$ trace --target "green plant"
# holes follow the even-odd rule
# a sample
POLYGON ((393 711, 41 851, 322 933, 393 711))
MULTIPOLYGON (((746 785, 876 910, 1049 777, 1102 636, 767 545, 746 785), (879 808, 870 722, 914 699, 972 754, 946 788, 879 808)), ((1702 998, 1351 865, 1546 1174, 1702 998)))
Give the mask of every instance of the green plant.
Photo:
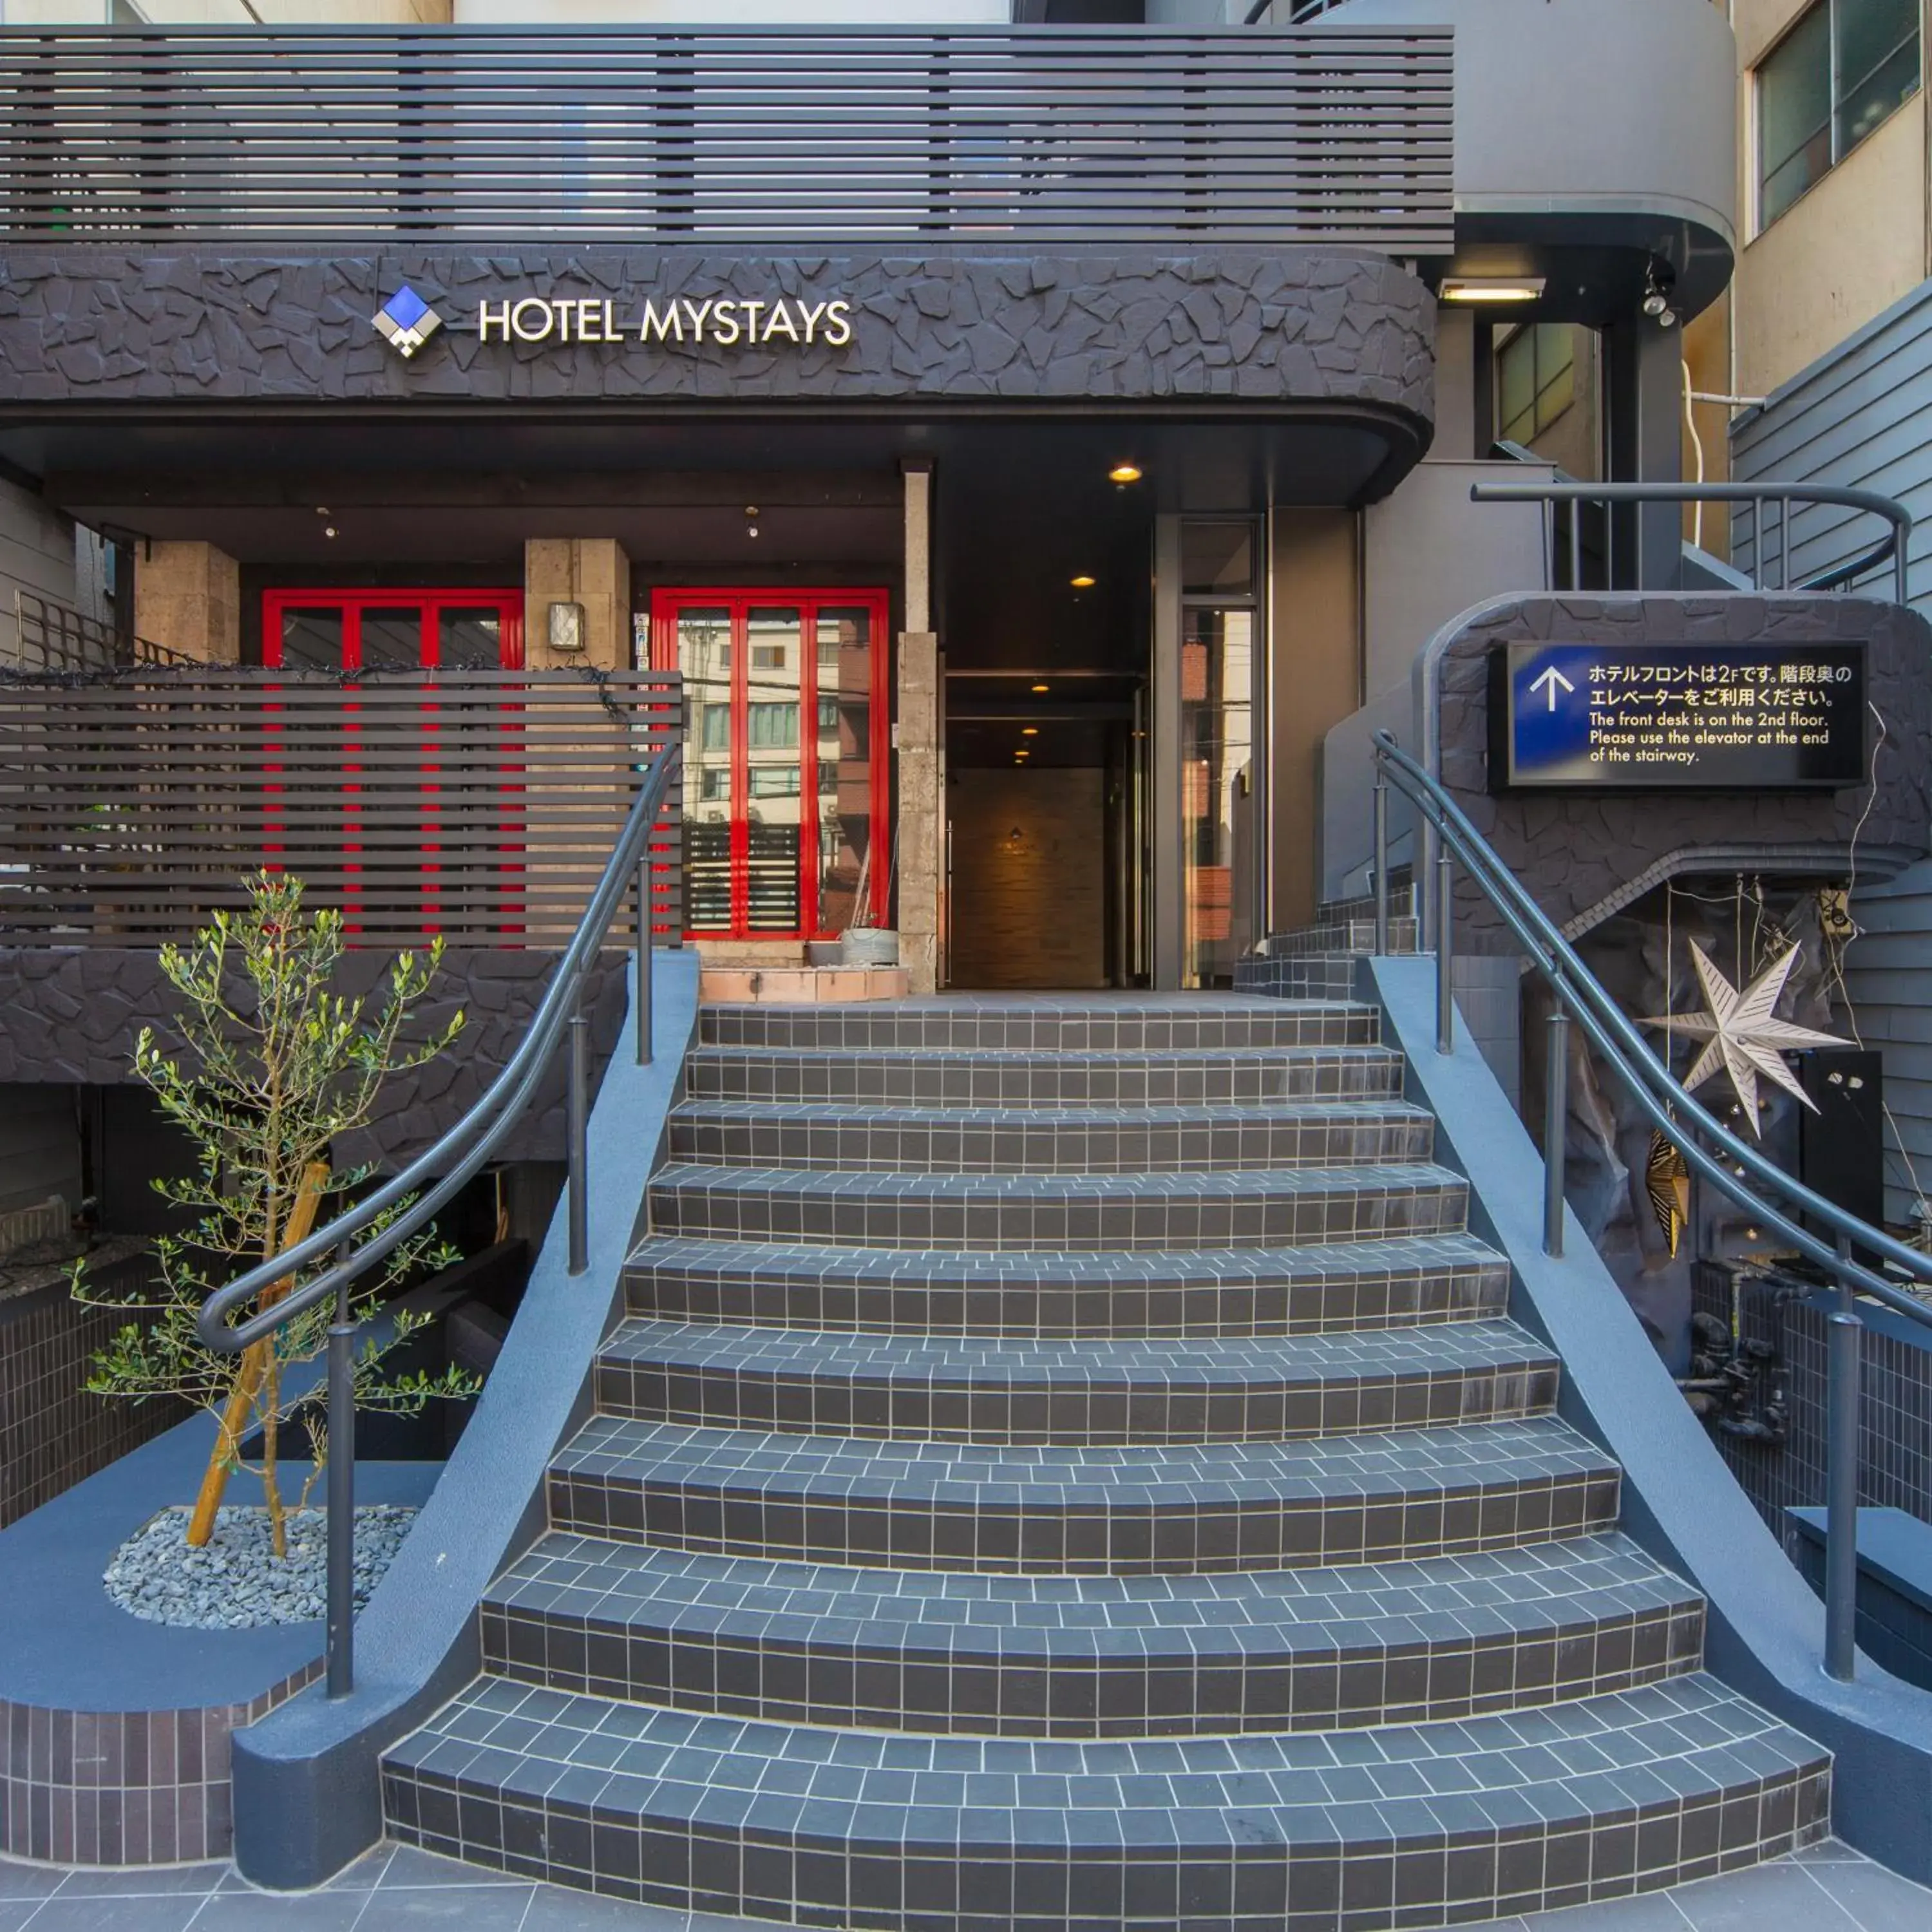
MULTIPOLYGON (((325 1352, 332 1303, 307 1310, 238 1356, 209 1350, 195 1333, 195 1317, 208 1296, 244 1267, 273 1257, 304 1237, 327 1200, 340 1204, 370 1175, 370 1166, 335 1166, 332 1148, 374 1118, 390 1076, 421 1066, 447 1049, 463 1029, 462 1013, 427 1039, 405 1042, 405 1025, 440 967, 442 941, 393 961, 379 1004, 336 994, 333 979, 345 948, 341 916, 328 910, 304 915, 299 880, 265 872, 248 880, 248 906, 237 915, 218 911, 190 946, 164 947, 159 966, 179 1000, 172 1023, 185 1052, 173 1058, 145 1027, 134 1048, 134 1072, 197 1150, 194 1172, 152 1184, 187 1220, 184 1228, 156 1242, 156 1278, 146 1289, 124 1294, 95 1289, 80 1262, 70 1276, 76 1298, 130 1316, 92 1363, 87 1387, 98 1395, 126 1399, 184 1398, 217 1414, 219 1431, 188 1535, 190 1544, 207 1541, 228 1474, 242 1465, 239 1445, 256 1428, 262 1437, 260 1473, 278 1557, 286 1556, 286 1514, 279 1464, 283 1432, 298 1418, 308 1426, 314 1466, 294 1506, 300 1508, 326 1462, 322 1378, 295 1373, 325 1352)), ((365 1325, 354 1366, 358 1405, 414 1414, 431 1400, 473 1394, 477 1382, 462 1372, 391 1373, 384 1358, 429 1318, 391 1309, 380 1329, 365 1325)), ((350 1306, 359 1322, 418 1270, 446 1265, 456 1256, 428 1228, 406 1239, 356 1284, 350 1306)), ((311 1280, 319 1268, 281 1280, 261 1298, 266 1306, 311 1280)), ((400 1202, 368 1230, 368 1239, 405 1211, 400 1202)))

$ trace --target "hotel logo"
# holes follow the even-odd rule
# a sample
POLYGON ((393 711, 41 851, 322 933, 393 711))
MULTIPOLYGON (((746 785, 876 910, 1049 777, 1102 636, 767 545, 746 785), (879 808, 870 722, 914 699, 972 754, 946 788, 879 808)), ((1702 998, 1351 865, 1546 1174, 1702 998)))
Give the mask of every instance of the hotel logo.
POLYGON ((442 318, 405 284, 386 301, 372 319, 374 326, 404 358, 411 358, 442 326, 442 318))

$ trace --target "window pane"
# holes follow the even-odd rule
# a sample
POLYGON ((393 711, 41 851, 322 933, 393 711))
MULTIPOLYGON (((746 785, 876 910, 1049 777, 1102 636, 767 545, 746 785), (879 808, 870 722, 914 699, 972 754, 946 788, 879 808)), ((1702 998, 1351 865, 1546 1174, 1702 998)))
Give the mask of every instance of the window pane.
POLYGON ((1535 330, 1529 326, 1519 328, 1498 351, 1496 363, 1498 434, 1504 440, 1526 443, 1534 434, 1534 411, 1535 397, 1535 330))
POLYGON ((1921 80, 1918 0, 1838 0, 1833 22, 1837 39, 1836 154, 1841 157, 1916 92, 1921 80))
POLYGON ((340 610, 285 610, 282 617, 281 662, 285 666, 338 671, 343 668, 343 619, 340 610))
POLYGON ((423 614, 420 607, 399 607, 388 609, 368 608, 362 612, 361 622, 361 661, 364 669, 398 670, 419 669, 422 661, 423 614))
POLYGON ((470 670, 494 670, 502 668, 500 616, 494 607, 462 609, 446 608, 439 613, 438 662, 442 668, 470 670))
POLYGON ((1762 219, 1768 223, 1790 206, 1831 164, 1831 97, 1830 26, 1828 9, 1822 4, 1814 8, 1759 68, 1758 79, 1762 219))
POLYGON ((730 745, 730 706, 728 702, 715 701, 702 706, 701 749, 708 752, 728 751, 730 745))
POLYGON ((872 666, 872 610, 866 607, 820 609, 816 619, 818 688, 816 779, 819 832, 819 929, 826 932, 842 932, 864 910, 880 922, 884 919, 886 882, 873 879, 866 860, 872 843, 871 701, 872 666), (866 889, 863 909, 858 897, 862 877, 866 889))
POLYGON ((747 728, 748 770, 746 920, 752 932, 792 932, 800 928, 803 818, 800 758, 802 680, 802 611, 796 604, 752 608, 746 614, 748 682, 747 728))
POLYGON ((1231 986, 1234 963, 1251 943, 1256 827, 1252 783, 1253 613, 1235 609, 1186 612, 1181 649, 1182 861, 1184 932, 1184 984, 1190 986, 1231 986))
POLYGON ((1223 523, 1188 522, 1183 524, 1181 539, 1182 588, 1184 595, 1244 596, 1252 594, 1254 586, 1252 526, 1245 521, 1223 523))
POLYGON ((752 750, 795 750, 798 746, 799 706, 796 701, 753 700, 748 706, 748 744, 752 750))

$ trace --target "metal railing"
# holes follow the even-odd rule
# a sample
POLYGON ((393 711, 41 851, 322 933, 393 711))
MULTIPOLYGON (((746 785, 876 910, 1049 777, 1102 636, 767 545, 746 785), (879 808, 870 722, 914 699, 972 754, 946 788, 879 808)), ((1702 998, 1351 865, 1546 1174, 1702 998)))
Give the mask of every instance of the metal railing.
POLYGON ((253 247, 398 235, 412 242, 460 239, 490 252, 512 242, 886 244, 1334 243, 1400 254, 1448 253, 1453 247, 1452 32, 1445 26, 1332 28, 1258 35, 1234 28, 705 27, 675 28, 0 29, 0 234, 43 244, 238 239, 253 247))
POLYGON ((1544 1130, 1544 1251, 1559 1258, 1564 1246, 1568 1028, 1574 1022, 1630 1095, 1646 1120, 1678 1148, 1694 1173, 1826 1271, 1836 1286, 1837 1306, 1829 1316, 1825 1670, 1847 1682, 1853 1676, 1862 1322, 1856 1304, 1862 1294, 1924 1326, 1932 1327, 1932 1306, 1876 1266, 1888 1264, 1906 1280, 1932 1289, 1932 1257, 1850 1214, 1784 1172, 1703 1108, 1678 1082, 1446 790, 1385 730, 1376 733, 1374 813, 1376 950, 1387 952, 1388 926, 1388 790, 1399 790, 1437 836, 1435 939, 1437 1052, 1454 1052, 1452 883, 1457 862, 1500 916, 1553 994, 1556 1006, 1549 1018, 1544 1130), (1829 1232, 1826 1239, 1799 1220, 1799 1215, 1829 1232), (1874 1265, 1855 1257, 1854 1250, 1878 1258, 1874 1265))
MULTIPOLYGON (((1778 506, 1778 582, 1769 583, 1768 568, 1754 571, 1760 589, 1816 592, 1844 587, 1888 560, 1893 566, 1894 600, 1902 605, 1909 603, 1908 548, 1912 520, 1900 502, 1878 492, 1835 486, 1778 482, 1754 483, 1594 482, 1564 480, 1472 484, 1470 500, 1479 502, 1537 502, 1544 506, 1545 555, 1552 590, 1582 590, 1580 514, 1583 506, 1600 506, 1606 512, 1604 569, 1606 581, 1614 581, 1614 520, 1606 514, 1614 506, 1717 502, 1752 504, 1760 512, 1778 506), (1793 584, 1790 579, 1792 505, 1830 505, 1867 512, 1883 518, 1890 526, 1884 536, 1848 561, 1793 584), (1557 583, 1555 517, 1558 506, 1567 506, 1567 584, 1557 583)), ((1768 556, 1768 545, 1760 542, 1758 552, 1768 556)))
POLYGON ((595 889, 520 1043, 500 1071, 458 1123, 400 1172, 324 1227, 214 1292, 196 1315, 196 1335, 212 1350, 236 1354, 332 1297, 335 1305, 327 1347, 327 1600, 326 1627, 327 1695, 340 1698, 353 1690, 354 1345, 358 1327, 350 1311, 352 1284, 430 1221, 479 1172, 531 1099, 560 1046, 567 1043, 568 1171, 567 1222, 569 1274, 580 1276, 588 1269, 589 1021, 584 1010, 584 971, 606 938, 626 895, 635 892, 634 1047, 639 1066, 651 1060, 650 837, 680 760, 675 743, 654 754, 595 889), (334 1264, 266 1309, 232 1321, 273 1285, 334 1255, 334 1264), (356 1238, 398 1207, 402 1211, 358 1246, 356 1238))
POLYGON ((16 587, 15 596, 17 662, 13 668, 29 675, 52 677, 78 676, 139 665, 159 667, 186 665, 194 662, 185 655, 139 636, 124 636, 112 625, 58 601, 16 587))

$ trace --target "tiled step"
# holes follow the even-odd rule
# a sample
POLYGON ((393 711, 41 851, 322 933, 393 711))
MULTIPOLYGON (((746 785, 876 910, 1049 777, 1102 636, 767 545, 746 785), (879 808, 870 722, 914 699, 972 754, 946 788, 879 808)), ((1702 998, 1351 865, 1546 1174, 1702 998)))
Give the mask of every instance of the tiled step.
POLYGON ((1467 1186, 1462 1176, 1432 1165, 1387 1163, 1372 1166, 1186 1172, 1146 1175, 921 1174, 669 1165, 658 1170, 649 1187, 650 1227, 655 1232, 731 1240, 816 1241, 871 1247, 1150 1250, 1269 1246, 1460 1232, 1466 1220, 1467 1186))
POLYGON ((1497 1548, 1607 1528, 1616 1520, 1619 1472, 1592 1444, 1551 1417, 1295 1442, 1070 1448, 847 1439, 709 1430, 596 1415, 560 1453, 550 1467, 550 1519, 554 1527, 668 1548, 910 1568, 1117 1574, 1206 1572, 1384 1560, 1497 1548))
POLYGON ((1499 1314, 1507 1304, 1509 1270, 1502 1257, 1473 1235, 1457 1234, 1287 1247, 1140 1253, 1023 1250, 908 1252, 652 1237, 636 1250, 626 1275, 629 1306, 639 1315, 670 1320, 932 1336, 966 1335, 1114 1340, 1144 1336, 1234 1336, 1358 1330, 1458 1321, 1499 1314))
POLYGON ((1379 1046, 1366 1044, 1143 1053, 928 1049, 781 1050, 716 1046, 695 1048, 686 1059, 687 1094, 692 1100, 870 1102, 899 1106, 972 1107, 1248 1105, 1297 1098, 1393 1097, 1402 1092, 1401 1056, 1379 1046))
MULTIPOLYGON (((1366 892, 1357 895, 1322 902, 1316 909, 1316 922, 1318 925, 1330 925, 1345 921, 1361 920, 1372 921, 1376 905, 1373 892, 1366 892)), ((1406 865, 1391 868, 1388 904, 1391 916, 1413 916, 1418 910, 1412 869, 1406 865)))
POLYGON ((1558 1373, 1555 1358, 1525 1331, 1506 1322, 1262 1340, 1076 1342, 952 1340, 630 1320, 620 1326, 600 1352, 595 1384, 602 1413, 698 1426, 904 1439, 1077 1444, 1256 1441, 1448 1424, 1547 1411, 1554 1403, 1558 1373))
POLYGON ((1196 995, 1108 1000, 985 999, 958 996, 857 1009, 716 1007, 700 1013, 700 1039, 710 1044, 793 1050, 946 1050, 1091 1053, 1240 1051, 1262 1047, 1372 1043, 1379 1037, 1378 1010, 1351 999, 1346 985, 1338 998, 1299 1003, 1196 995))
POLYGON ((1361 1733, 1053 1742, 798 1727, 626 1706, 500 1679, 482 1678, 385 1760, 384 1790, 392 1834, 441 1853, 676 1909, 903 1932, 1084 1932, 1096 1928, 1214 1928, 1214 1932, 1298 1932, 1460 1922, 1657 1888, 1786 1852, 1827 1829, 1829 1769, 1823 1754, 1706 1676, 1694 1675, 1522 1714, 1361 1733))
POLYGON ((1702 1600, 1619 1535, 1592 1536, 1496 1552, 1348 1568, 1178 1577, 1030 1578, 864 1570, 656 1550, 553 1532, 528 1552, 489 1592, 481 1614, 486 1669, 552 1689, 777 1722, 1017 1736, 1106 1737, 1318 1730, 1448 1720, 1621 1689, 1697 1668, 1702 1657, 1702 1600))
POLYGON ((1237 993, 1280 998, 1346 997, 1354 987, 1357 968, 1356 956, 1346 952, 1285 958, 1255 956, 1238 958, 1234 964, 1234 984, 1237 993))
MULTIPOLYGON (((1372 906, 1365 914, 1322 922, 1294 932, 1268 935, 1262 946, 1265 956, 1286 958, 1328 954, 1372 952, 1376 938, 1372 906)), ((1388 943, 1391 953, 1414 953, 1419 944, 1419 922, 1414 916, 1392 914, 1389 924, 1388 943)))
POLYGON ((952 1173, 1025 1172, 1125 1173, 1426 1160, 1432 1150, 1434 1118, 1426 1110, 1396 1100, 1280 1102, 1264 1107, 945 1108, 716 1100, 688 1102, 670 1115, 670 1152, 676 1161, 720 1165, 952 1173))

